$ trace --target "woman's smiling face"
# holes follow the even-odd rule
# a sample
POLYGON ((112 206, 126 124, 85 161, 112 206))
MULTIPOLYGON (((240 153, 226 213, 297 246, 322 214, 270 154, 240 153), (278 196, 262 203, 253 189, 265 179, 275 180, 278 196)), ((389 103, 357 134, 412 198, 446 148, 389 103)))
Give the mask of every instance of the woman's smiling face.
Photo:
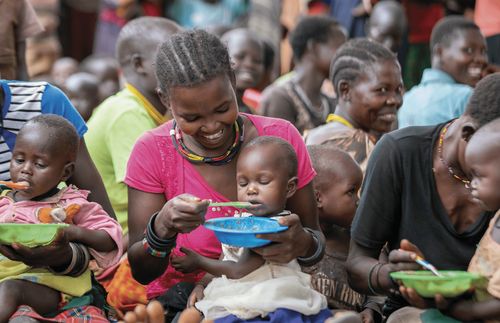
POLYGON ((349 109, 349 113, 356 126, 366 131, 372 130, 381 133, 385 133, 390 131, 393 123, 396 119, 396 113, 402 103, 403 85, 400 67, 396 59, 389 59, 376 62, 364 70, 358 78, 349 85, 348 101, 349 109))
POLYGON ((238 115, 238 110, 233 85, 228 74, 224 74, 195 86, 177 87, 171 88, 168 106, 171 108, 172 114, 184 136, 189 138, 189 142, 195 146, 198 153, 205 153, 209 156, 224 152, 230 146, 234 139, 233 127, 238 115))

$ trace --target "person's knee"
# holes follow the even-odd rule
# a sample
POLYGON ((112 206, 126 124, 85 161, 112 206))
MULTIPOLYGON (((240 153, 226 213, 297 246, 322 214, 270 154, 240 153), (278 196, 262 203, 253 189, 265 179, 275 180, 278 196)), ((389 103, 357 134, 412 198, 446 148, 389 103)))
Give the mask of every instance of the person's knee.
POLYGON ((0 303, 4 304, 8 302, 10 303, 14 303, 20 305, 23 296, 22 294, 23 292, 21 287, 19 281, 15 280, 7 280, 1 283, 0 284, 0 303))

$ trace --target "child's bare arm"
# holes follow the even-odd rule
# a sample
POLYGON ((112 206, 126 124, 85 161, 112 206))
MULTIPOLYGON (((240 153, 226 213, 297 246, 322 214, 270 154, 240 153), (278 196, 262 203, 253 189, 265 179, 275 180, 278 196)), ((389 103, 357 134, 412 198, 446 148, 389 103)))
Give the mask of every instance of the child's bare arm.
POLYGON ((88 247, 100 252, 109 252, 118 248, 115 242, 107 232, 103 230, 93 230, 81 227, 75 225, 71 225, 65 229, 65 234, 70 242, 76 242, 84 244, 88 247))
POLYGON ((469 321, 493 319, 500 319, 500 299, 496 298, 488 300, 479 302, 470 300, 464 301, 460 301, 452 305, 448 313, 453 317, 461 321, 469 321))
POLYGON ((238 279, 243 277, 260 267, 265 262, 263 258, 249 249, 245 249, 243 254, 238 262, 217 260, 203 256, 187 248, 181 248, 181 252, 185 252, 186 256, 180 257, 172 257, 172 266, 177 270, 184 272, 191 272, 195 270, 202 270, 216 276, 220 276, 224 275, 231 279, 238 279))

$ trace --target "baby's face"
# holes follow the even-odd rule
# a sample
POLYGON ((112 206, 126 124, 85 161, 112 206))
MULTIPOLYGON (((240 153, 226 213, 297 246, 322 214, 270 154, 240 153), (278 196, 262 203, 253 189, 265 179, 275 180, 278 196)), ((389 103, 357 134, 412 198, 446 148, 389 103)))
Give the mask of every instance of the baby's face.
POLYGON ((465 161, 470 174, 471 182, 471 193, 474 199, 480 204, 483 209, 493 211, 500 209, 500 146, 487 143, 492 138, 487 138, 487 134, 482 134, 478 137, 473 136, 466 148, 465 157, 465 161))
POLYGON ((14 182, 25 182, 29 183, 29 189, 16 193, 17 200, 28 200, 46 193, 50 190, 58 185, 65 175, 66 158, 54 152, 53 143, 47 143, 48 133, 43 127, 32 125, 28 129, 24 128, 17 138, 10 165, 10 173, 11 177, 14 182))
POLYGON ((253 147, 245 151, 239 158, 237 166, 237 180, 238 200, 252 203, 252 207, 247 210, 253 214, 259 216, 263 216, 275 214, 281 212, 285 207, 287 196, 287 187, 289 180, 285 167, 278 167, 280 166, 272 145, 266 145, 261 147, 253 147))

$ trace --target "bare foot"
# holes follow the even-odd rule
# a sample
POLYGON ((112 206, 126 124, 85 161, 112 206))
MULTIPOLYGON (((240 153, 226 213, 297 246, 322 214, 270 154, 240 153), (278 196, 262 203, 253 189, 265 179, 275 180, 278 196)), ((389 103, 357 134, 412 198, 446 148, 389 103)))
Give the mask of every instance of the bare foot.
POLYGON ((124 320, 119 322, 126 323, 164 323, 164 310, 161 304, 157 301, 152 301, 146 306, 141 304, 136 306, 135 311, 127 312, 124 317, 124 320))

